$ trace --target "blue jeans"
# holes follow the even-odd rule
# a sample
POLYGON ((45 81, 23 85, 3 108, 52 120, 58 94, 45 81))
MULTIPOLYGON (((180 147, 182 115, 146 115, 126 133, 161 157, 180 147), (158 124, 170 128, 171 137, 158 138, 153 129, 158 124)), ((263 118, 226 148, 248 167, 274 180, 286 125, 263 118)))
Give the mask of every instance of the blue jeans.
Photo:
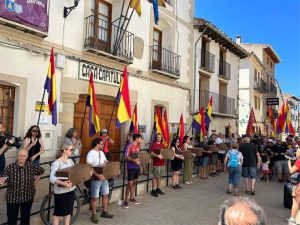
POLYGON ((104 196, 109 194, 109 188, 108 181, 106 180, 93 180, 92 178, 91 183, 91 197, 94 198, 99 198, 99 195, 104 196))
POLYGON ((238 188, 238 187, 240 183, 240 179, 242 171, 242 167, 240 166, 236 167, 227 167, 228 172, 229 176, 228 184, 229 182, 229 184, 233 184, 234 188, 238 188))

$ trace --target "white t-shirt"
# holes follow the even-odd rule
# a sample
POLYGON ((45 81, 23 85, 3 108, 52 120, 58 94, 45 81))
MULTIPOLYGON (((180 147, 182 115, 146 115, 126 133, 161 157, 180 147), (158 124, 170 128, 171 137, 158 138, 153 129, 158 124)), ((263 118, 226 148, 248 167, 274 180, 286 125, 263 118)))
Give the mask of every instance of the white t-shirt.
POLYGON ((222 139, 219 137, 217 137, 215 141, 215 144, 219 144, 223 143, 222 139))
POLYGON ((96 166, 107 162, 107 160, 105 154, 104 155, 103 151, 97 151, 93 149, 89 151, 87 155, 87 163, 93 165, 91 166, 96 166))
POLYGON ((269 166, 270 162, 268 161, 264 163, 262 163, 262 168, 261 169, 266 171, 269 170, 269 166))

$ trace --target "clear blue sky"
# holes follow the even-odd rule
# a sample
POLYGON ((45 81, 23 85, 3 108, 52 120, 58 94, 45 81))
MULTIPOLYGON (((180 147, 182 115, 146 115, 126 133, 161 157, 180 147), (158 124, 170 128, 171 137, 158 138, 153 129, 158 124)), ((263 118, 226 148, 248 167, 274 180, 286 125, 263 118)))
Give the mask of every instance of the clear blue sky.
POLYGON ((242 42, 247 43, 252 43, 271 44, 273 48, 281 59, 281 63, 276 65, 275 70, 275 75, 283 92, 288 92, 300 97, 300 36, 299 34, 300 26, 299 22, 300 0, 252 0, 248 1, 238 0, 195 0, 195 16, 206 19, 211 22, 234 40, 237 34, 242 35, 242 42))

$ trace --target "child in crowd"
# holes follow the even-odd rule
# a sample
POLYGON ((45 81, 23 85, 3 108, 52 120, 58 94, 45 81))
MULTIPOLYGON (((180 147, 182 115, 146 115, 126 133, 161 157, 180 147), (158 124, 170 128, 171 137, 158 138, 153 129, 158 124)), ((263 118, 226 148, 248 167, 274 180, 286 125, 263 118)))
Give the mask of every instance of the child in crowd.
POLYGON ((269 167, 270 161, 267 155, 263 155, 262 158, 261 172, 262 176, 261 175, 261 180, 267 180, 265 181, 269 182, 269 177, 270 171, 269 167))

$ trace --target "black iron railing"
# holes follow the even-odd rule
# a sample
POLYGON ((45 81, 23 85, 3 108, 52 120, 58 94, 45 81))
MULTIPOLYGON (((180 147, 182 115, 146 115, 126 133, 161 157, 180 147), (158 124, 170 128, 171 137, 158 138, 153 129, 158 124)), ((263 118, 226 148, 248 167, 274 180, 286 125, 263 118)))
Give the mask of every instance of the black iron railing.
POLYGON ((270 84, 270 86, 269 91, 275 95, 277 95, 277 88, 274 84, 270 84))
POLYGON ((166 73, 170 76, 179 79, 180 77, 180 73, 181 59, 180 55, 177 54, 171 51, 161 47, 157 45, 153 45, 155 46, 150 46, 150 52, 151 56, 150 60, 150 70, 157 70, 166 73))
POLYGON ((123 60, 129 63, 133 63, 133 46, 134 34, 125 30, 121 27, 118 26, 118 19, 115 24, 113 23, 109 23, 106 21, 92 15, 85 18, 85 28, 86 26, 84 46, 86 50, 93 51, 98 51, 110 54, 123 60))
POLYGON ((224 60, 220 60, 219 63, 219 75, 225 78, 226 79, 230 80, 231 76, 231 65, 225 61, 224 60))
POLYGON ((254 80, 254 89, 258 91, 263 93, 267 92, 267 86, 266 82, 262 79, 257 79, 259 80, 254 80))
POLYGON ((213 112, 223 114, 231 115, 235 115, 236 114, 235 105, 235 99, 225 96, 205 90, 200 90, 200 107, 202 107, 206 108, 210 99, 211 95, 213 99, 213 112))
POLYGON ((215 72, 215 55, 214 55, 209 52, 201 50, 201 66, 200 64, 201 69, 207 70, 208 72, 213 73, 215 72))

